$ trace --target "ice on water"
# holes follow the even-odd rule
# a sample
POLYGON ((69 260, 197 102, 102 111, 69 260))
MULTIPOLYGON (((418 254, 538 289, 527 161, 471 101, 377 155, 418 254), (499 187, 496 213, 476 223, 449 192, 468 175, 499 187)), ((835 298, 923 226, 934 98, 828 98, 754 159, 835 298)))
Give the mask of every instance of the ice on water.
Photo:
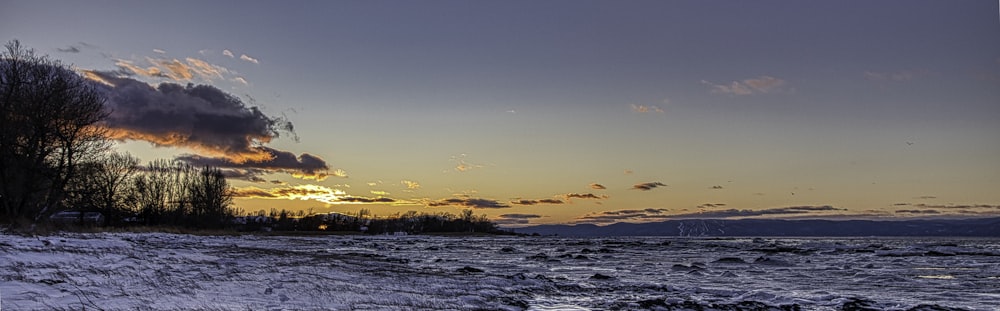
POLYGON ((956 238, 858 238, 756 239, 728 238, 710 239, 639 237, 583 239, 544 237, 325 236, 321 237, 228 236, 200 236, 153 233, 101 233, 27 237, 0 233, 0 306, 5 310, 51 310, 55 309, 154 310, 198 309, 207 310, 619 310, 623 309, 702 310, 840 310, 852 307, 889 310, 995 310, 1000 301, 1000 240, 956 238))

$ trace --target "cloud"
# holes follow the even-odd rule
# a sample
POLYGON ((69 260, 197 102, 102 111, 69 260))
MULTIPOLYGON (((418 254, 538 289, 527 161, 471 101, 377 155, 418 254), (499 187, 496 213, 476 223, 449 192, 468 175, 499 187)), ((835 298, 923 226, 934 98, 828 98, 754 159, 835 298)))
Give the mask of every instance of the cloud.
MULTIPOLYGON (((212 64, 200 59, 190 57, 186 58, 182 61, 177 59, 147 57, 144 61, 140 61, 141 65, 132 60, 116 59, 115 65, 119 68, 116 73, 122 74, 128 76, 136 75, 142 77, 147 77, 168 79, 177 82, 188 82, 197 79, 204 81, 226 80, 232 73, 230 70, 222 66, 212 64)), ((246 82, 245 78, 239 77, 238 81, 235 77, 229 80, 246 82)))
MULTIPOLYGON (((210 166, 228 169, 242 169, 259 173, 283 172, 288 173, 297 178, 310 179, 321 181, 330 176, 328 164, 322 159, 307 153, 303 153, 297 156, 293 153, 265 147, 254 147, 254 151, 266 153, 266 156, 258 159, 245 159, 239 161, 226 157, 208 157, 197 155, 183 155, 176 158, 176 159, 194 166, 210 166)), ((346 172, 339 170, 334 172, 334 176, 346 177, 346 172)))
POLYGON ((715 186, 711 186, 710 189, 718 190, 723 189, 724 189, 724 187, 720 185, 713 185, 715 186))
POLYGON ((564 198, 569 199, 577 198, 582 199, 606 199, 609 197, 606 195, 600 195, 600 196, 590 193, 570 193, 563 195, 564 198))
POLYGON ((278 196, 264 189, 256 187, 245 187, 243 188, 235 188, 233 191, 233 196, 237 198, 274 198, 278 196))
POLYGON ((284 187, 265 189, 254 187, 234 188, 234 197, 241 198, 285 199, 286 200, 312 200, 329 204, 359 204, 382 203, 399 203, 399 201, 388 197, 381 197, 372 198, 348 195, 342 190, 316 185, 298 185, 290 187, 284 187))
POLYGON ((249 84, 247 80, 245 78, 241 77, 236 77, 232 79, 232 81, 240 83, 244 85, 248 85, 249 84))
POLYGON ((707 203, 699 205, 698 204, 697 208, 702 209, 709 208, 724 207, 728 204, 722 203, 707 203))
POLYGON ((928 75, 928 70, 902 70, 895 72, 879 72, 865 71, 864 76, 867 80, 879 82, 884 81, 890 81, 899 82, 913 80, 928 75))
POLYGON ((530 219, 540 218, 543 216, 532 214, 503 214, 492 220, 494 223, 502 225, 521 225, 530 223, 530 219))
POLYGON ((646 208, 648 209, 636 210, 621 210, 605 211, 598 213, 588 214, 578 218, 576 222, 587 223, 606 223, 617 222, 627 220, 638 220, 640 219, 654 217, 668 211, 667 209, 660 209, 646 208))
POLYGON ((646 183, 636 184, 632 186, 632 189, 636 189, 640 190, 645 191, 651 190, 658 187, 666 187, 667 185, 660 182, 648 182, 646 183))
POLYGON ((503 214, 498 216, 502 218, 519 219, 526 219, 539 218, 543 217, 541 215, 531 214, 503 214))
POLYGON ((499 202, 495 200, 478 198, 450 198, 427 202, 426 205, 430 207, 449 206, 458 206, 474 208, 507 208, 511 206, 499 202))
POLYGON ((249 56, 245 54, 242 54, 240 57, 241 60, 247 61, 255 64, 259 64, 259 61, 256 59, 249 56))
POLYGON ((717 84, 704 80, 701 83, 711 86, 711 93, 721 93, 735 95, 748 95, 773 93, 786 91, 785 85, 788 83, 785 80, 765 75, 755 78, 745 79, 741 81, 733 81, 728 84, 717 84))
POLYGON ((606 187, 604 185, 596 183, 593 183, 589 185, 591 189, 602 190, 606 189, 606 187))
POLYGON ((458 172, 466 172, 475 169, 485 167, 482 165, 468 162, 466 160, 467 154, 461 154, 457 156, 452 156, 450 160, 459 163, 455 166, 454 170, 458 172))
POLYGON ((660 108, 656 106, 652 106, 638 105, 632 104, 631 107, 632 111, 638 113, 644 113, 651 112, 662 113, 665 111, 660 108))
POLYGON ((166 51, 165 51, 161 49, 153 49, 154 54, 155 53, 162 54, 166 54, 166 51))
POLYGON ((565 202, 561 200, 555 199, 546 199, 532 200, 520 199, 522 200, 517 200, 509 202, 512 204, 519 205, 526 205, 547 204, 564 204, 565 202))
POLYGON ((629 169, 625 169, 623 172, 623 174, 628 175, 632 174, 635 172, 629 169))
POLYGON ((227 57, 233 58, 235 57, 233 53, 229 50, 228 49, 224 49, 222 52, 224 56, 229 56, 227 57))
POLYGON ((420 189, 421 185, 417 182, 408 180, 403 180, 402 179, 401 184, 405 185, 407 189, 411 190, 415 190, 420 189))
POLYGON ((940 212, 936 210, 930 209, 925 209, 923 210, 899 210, 895 211, 895 213, 900 214, 940 214, 940 212))
MULTIPOLYGON (((276 156, 276 150, 260 147, 283 133, 294 134, 293 124, 283 118, 267 116, 256 107, 248 107, 239 98, 208 85, 193 85, 183 86, 172 83, 162 83, 156 88, 134 79, 116 76, 108 72, 86 71, 87 77, 103 83, 98 88, 105 93, 107 100, 106 105, 110 114, 103 125, 108 128, 110 137, 119 140, 144 140, 163 147, 184 147, 214 156, 224 157, 235 163, 250 161, 266 163, 276 156)), ((320 160, 309 155, 306 160, 320 160)))
POLYGON ((918 199, 935 199, 938 197, 929 195, 923 195, 925 196, 920 196, 916 198, 918 199))
POLYGON ((81 51, 79 47, 72 45, 69 46, 65 48, 59 48, 55 49, 59 52, 70 53, 78 53, 81 51))

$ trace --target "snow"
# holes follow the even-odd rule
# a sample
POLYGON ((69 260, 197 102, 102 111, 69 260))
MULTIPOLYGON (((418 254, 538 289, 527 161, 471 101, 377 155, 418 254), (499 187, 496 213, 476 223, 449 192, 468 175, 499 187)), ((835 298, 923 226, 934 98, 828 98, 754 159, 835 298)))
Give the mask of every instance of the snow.
POLYGON ((633 237, 581 239, 541 237, 322 236, 316 237, 268 236, 203 236, 156 233, 67 233, 35 237, 0 234, 0 310, 102 309, 107 310, 491 310, 694 309, 719 310, 800 308, 807 310, 840 310, 849 305, 891 310, 903 310, 931 306, 970 310, 994 310, 1000 303, 1000 239, 934 238, 770 239, 633 237))

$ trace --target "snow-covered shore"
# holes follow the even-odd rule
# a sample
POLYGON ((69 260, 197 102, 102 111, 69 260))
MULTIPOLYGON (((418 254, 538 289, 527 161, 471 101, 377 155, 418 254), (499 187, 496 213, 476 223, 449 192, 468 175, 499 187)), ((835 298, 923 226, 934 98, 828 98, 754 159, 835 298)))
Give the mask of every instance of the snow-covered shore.
POLYGON ((852 305, 899 310, 937 307, 973 310, 992 310, 1000 301, 1000 241, 985 239, 694 239, 638 238, 579 239, 506 237, 350 236, 293 237, 271 236, 202 236, 156 233, 69 233, 35 238, 0 233, 0 306, 5 310, 459 310, 647 309, 680 310, 698 307, 708 309, 839 310, 852 305))

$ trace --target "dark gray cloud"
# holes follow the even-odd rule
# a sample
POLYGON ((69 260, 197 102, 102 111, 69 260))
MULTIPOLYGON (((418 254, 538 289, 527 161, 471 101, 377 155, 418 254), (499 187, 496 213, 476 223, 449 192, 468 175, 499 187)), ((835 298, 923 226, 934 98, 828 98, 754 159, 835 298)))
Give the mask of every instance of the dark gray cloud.
POLYGON ((65 48, 57 48, 58 53, 59 52, 68 53, 78 53, 81 51, 79 47, 72 45, 69 46, 65 48))
POLYGON ((705 204, 698 205, 697 208, 700 208, 702 209, 709 208, 724 207, 728 204, 722 203, 703 203, 705 204))
POLYGON ((526 219, 539 218, 543 217, 541 215, 533 214, 503 214, 498 216, 501 218, 516 219, 526 219))
POLYGON ((162 83, 155 88, 146 83, 114 73, 97 71, 86 71, 85 75, 92 80, 100 82, 99 87, 105 94, 108 100, 106 104, 110 114, 104 125, 109 129, 111 138, 122 140, 141 140, 150 142, 158 146, 185 147, 240 162, 248 160, 264 160, 271 155, 268 151, 259 147, 284 133, 295 135, 293 125, 282 117, 269 117, 256 107, 245 105, 239 98, 209 85, 183 85, 172 83, 162 83))
POLYGON ((563 200, 553 199, 543 199, 535 200, 521 199, 519 200, 511 201, 510 204, 521 205, 526 205, 547 204, 564 204, 563 200))
POLYGON ((338 198, 338 201, 344 202, 367 203, 392 203, 397 201, 391 198, 381 197, 375 198, 357 197, 349 196, 347 197, 342 197, 338 198))
POLYGON ((195 150, 199 155, 184 155, 176 159, 197 166, 213 166, 226 169, 227 176, 260 182, 260 175, 275 172, 291 173, 297 177, 321 180, 327 177, 329 168, 325 161, 319 157, 306 153, 299 155, 262 146, 283 134, 291 134, 295 140, 293 124, 282 117, 270 117, 256 107, 248 106, 239 98, 209 85, 162 83, 156 88, 146 83, 112 72, 86 71, 85 75, 96 83, 105 94, 108 100, 106 104, 110 114, 104 124, 111 138, 121 140, 140 140, 164 147, 181 147, 195 150))
POLYGON ((724 189, 724 187, 720 185, 714 185, 716 186, 711 186, 710 189, 716 189, 714 190, 724 189))
POLYGON ((640 190, 645 191, 651 190, 658 187, 666 187, 667 185, 660 182, 649 182, 645 183, 642 183, 633 185, 632 189, 636 189, 640 190))
POLYGON ((565 197, 563 198, 570 199, 576 198, 583 199, 605 199, 609 197, 606 195, 597 195, 590 193, 569 193, 562 196, 565 197))
POLYGON ((441 200, 426 202, 427 206, 433 207, 446 206, 460 206, 474 208, 509 208, 510 206, 495 200, 479 198, 450 198, 441 200))
POLYGON ((541 218, 541 215, 529 214, 503 214, 498 218, 491 220, 495 223, 501 225, 524 225, 530 223, 530 219, 541 218))
POLYGON ((255 147, 269 155, 269 159, 263 160, 247 160, 243 162, 236 162, 229 158, 223 157, 208 157, 196 155, 182 155, 176 159, 194 166, 210 166, 233 170, 251 178, 258 178, 260 174, 272 172, 284 172, 300 178, 322 180, 327 177, 329 168, 325 161, 318 157, 305 153, 298 156, 292 153, 273 149, 266 147, 255 147))

